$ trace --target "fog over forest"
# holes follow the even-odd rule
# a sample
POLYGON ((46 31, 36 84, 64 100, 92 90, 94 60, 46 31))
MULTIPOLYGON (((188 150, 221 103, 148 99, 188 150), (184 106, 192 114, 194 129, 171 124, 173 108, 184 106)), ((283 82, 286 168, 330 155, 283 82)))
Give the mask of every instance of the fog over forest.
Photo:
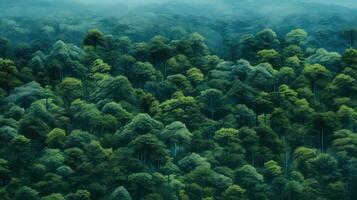
MULTIPOLYGON (((225 0, 183 0, 179 1, 173 0, 104 0, 100 1, 88 0, 65 0, 61 1, 49 0, 35 0, 31 1, 21 0, 14 1, 10 0, 1 0, 0 15, 5 16, 2 20, 20 18, 19 23, 23 20, 33 20, 39 22, 43 22, 61 18, 65 19, 76 18, 76 28, 80 29, 78 23, 81 18, 91 20, 82 26, 82 30, 96 26, 104 25, 96 23, 105 18, 115 17, 121 23, 133 29, 139 29, 130 37, 134 40, 147 40, 155 34, 152 26, 161 26, 157 31, 162 33, 170 27, 182 24, 188 32, 197 32, 202 34, 206 37, 210 47, 217 53, 222 54, 224 48, 219 44, 222 39, 222 26, 230 32, 245 33, 253 33, 264 28, 272 28, 280 35, 286 34, 291 28, 304 28, 313 34, 319 34, 323 38, 326 32, 339 32, 349 27, 357 24, 357 3, 353 0, 334 1, 306 0, 243 0, 239 1, 225 0), (176 24, 171 24, 172 19, 176 19, 176 24)), ((315 37, 314 41, 322 45, 329 42, 324 39, 315 37)), ((101 27, 114 35, 119 33, 114 33, 109 30, 109 26, 101 27)), ((335 44, 336 49, 342 49, 342 44, 335 44)), ((76 38, 66 38, 71 42, 76 42, 76 38)), ((22 28, 26 28, 26 24, 17 24, 22 28)), ((25 36, 17 40, 26 40, 25 36)))

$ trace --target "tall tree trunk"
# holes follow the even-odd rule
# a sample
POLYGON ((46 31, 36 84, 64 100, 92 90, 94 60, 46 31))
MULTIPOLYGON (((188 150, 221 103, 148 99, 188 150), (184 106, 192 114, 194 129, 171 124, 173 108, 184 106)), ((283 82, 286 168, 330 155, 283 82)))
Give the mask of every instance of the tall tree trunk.
POLYGON ((45 102, 46 111, 48 111, 48 106, 49 108, 48 103, 48 97, 46 97, 45 102))
POLYGON ((316 82, 314 79, 313 84, 313 91, 314 101, 316 101, 316 91, 317 93, 316 88, 316 82))
POLYGON ((173 157, 176 157, 177 153, 177 146, 176 142, 174 142, 173 153, 173 157))
POLYGON ((255 158, 254 151, 252 151, 251 154, 251 164, 254 168, 255 164, 255 158))
POLYGON ((213 98, 211 94, 210 99, 210 105, 211 117, 212 121, 213 119, 213 114, 214 116, 213 109, 213 98))
POLYGON ((164 64, 164 80, 166 80, 167 76, 167 70, 166 61, 164 64))
POLYGON ((324 150, 324 130, 325 129, 321 128, 321 151, 323 154, 324 150))
POLYGON ((285 150, 285 173, 288 174, 288 167, 289 161, 288 163, 289 157, 288 156, 288 152, 289 151, 285 150))

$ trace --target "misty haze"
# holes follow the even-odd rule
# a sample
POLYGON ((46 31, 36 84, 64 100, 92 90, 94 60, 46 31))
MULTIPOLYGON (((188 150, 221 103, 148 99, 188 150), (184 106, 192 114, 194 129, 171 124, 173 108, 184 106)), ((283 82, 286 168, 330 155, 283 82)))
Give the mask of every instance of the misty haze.
POLYGON ((357 0, 0 0, 0 200, 357 200, 357 0))

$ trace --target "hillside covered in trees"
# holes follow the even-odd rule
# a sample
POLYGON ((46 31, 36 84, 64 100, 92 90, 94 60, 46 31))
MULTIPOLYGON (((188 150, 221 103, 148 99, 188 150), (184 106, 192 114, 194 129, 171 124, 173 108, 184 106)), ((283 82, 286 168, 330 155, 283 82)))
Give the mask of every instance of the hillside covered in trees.
MULTIPOLYGON (((0 200, 308 200, 357 200, 357 34, 353 20, 357 19, 356 8, 305 2, 292 4, 290 13, 260 20, 258 16, 268 16, 262 10, 242 19, 254 7, 248 3, 243 12, 233 14, 227 11, 215 17, 199 13, 200 9, 193 6, 188 12, 197 11, 196 15, 177 14, 172 9, 185 10, 185 5, 177 3, 147 4, 146 14, 134 15, 144 7, 129 5, 122 8, 132 11, 115 17, 100 12, 75 16, 66 12, 41 19, 34 15, 42 9, 51 8, 44 0, 34 1, 34 8, 27 10, 29 18, 13 14, 25 1, 15 2, 4 0, 8 8, 0 20, 0 200), (315 14, 308 16, 299 11, 298 6, 331 8, 320 12, 318 20, 315 14)), ((241 4, 230 3, 228 8, 237 9, 241 4)), ((80 12, 86 13, 84 4, 80 12)), ((277 1, 265 0, 269 4, 277 1)))

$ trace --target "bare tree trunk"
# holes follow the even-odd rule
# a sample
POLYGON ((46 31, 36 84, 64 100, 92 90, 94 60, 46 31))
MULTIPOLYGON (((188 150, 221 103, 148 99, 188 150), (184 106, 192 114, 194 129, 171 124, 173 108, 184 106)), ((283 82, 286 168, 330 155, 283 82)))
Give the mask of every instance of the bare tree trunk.
POLYGON ((255 164, 255 158, 254 151, 252 151, 251 154, 251 164, 254 168, 255 164))
POLYGON ((288 158, 289 160, 288 156, 288 152, 289 151, 285 150, 285 173, 288 174, 288 158))
POLYGON ((49 108, 48 103, 48 98, 46 96, 45 103, 46 111, 48 111, 48 106, 49 108))
POLYGON ((164 64, 164 80, 166 80, 167 74, 167 70, 166 61, 164 64))
POLYGON ((213 114, 214 116, 213 109, 213 98, 211 94, 210 99, 210 105, 211 117, 212 121, 213 119, 213 114))
POLYGON ((316 88, 316 82, 314 79, 313 84, 313 89, 314 101, 316 101, 316 91, 317 93, 316 88))
POLYGON ((174 153, 173 157, 176 157, 177 153, 177 145, 175 141, 174 144, 174 150, 173 155, 174 153))
POLYGON ((324 130, 325 129, 321 128, 321 152, 324 152, 324 130))

